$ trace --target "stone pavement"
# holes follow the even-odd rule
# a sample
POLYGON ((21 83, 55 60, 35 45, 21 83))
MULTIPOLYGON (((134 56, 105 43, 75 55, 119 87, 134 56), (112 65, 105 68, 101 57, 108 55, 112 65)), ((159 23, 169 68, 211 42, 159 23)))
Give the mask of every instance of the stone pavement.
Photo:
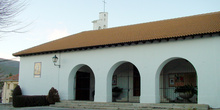
MULTIPOLYGON (((31 107, 23 107, 15 108, 11 105, 13 104, 0 104, 0 110, 81 110, 79 109, 64 108, 59 108, 55 107, 45 106, 31 107)), ((85 110, 84 108, 83 110, 85 110)))
POLYGON ((116 102, 99 102, 87 101, 83 101, 65 100, 60 101, 62 102, 57 102, 55 105, 51 105, 51 107, 66 107, 80 109, 97 109, 104 110, 102 109, 109 110, 208 110, 209 108, 210 107, 206 104, 202 104, 186 103, 159 103, 155 104, 149 103, 134 103, 116 102))
MULTIPOLYGON (((80 109, 66 108, 59 108, 55 107, 45 106, 31 107, 25 107, 15 108, 11 105, 13 104, 1 104, 0 102, 0 110, 93 110, 91 109, 80 109)), ((211 110, 220 110, 220 108, 218 109, 208 109, 211 110)))

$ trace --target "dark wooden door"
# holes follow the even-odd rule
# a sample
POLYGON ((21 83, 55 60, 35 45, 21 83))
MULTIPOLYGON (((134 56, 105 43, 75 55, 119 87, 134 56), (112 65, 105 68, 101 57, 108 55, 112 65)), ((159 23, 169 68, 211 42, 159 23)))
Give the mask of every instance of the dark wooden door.
POLYGON ((81 72, 77 72, 76 77, 76 100, 90 100, 90 73, 81 72))
POLYGON ((133 92, 133 96, 140 96, 140 76, 138 71, 136 67, 134 65, 133 76, 133 88, 134 88, 133 92))

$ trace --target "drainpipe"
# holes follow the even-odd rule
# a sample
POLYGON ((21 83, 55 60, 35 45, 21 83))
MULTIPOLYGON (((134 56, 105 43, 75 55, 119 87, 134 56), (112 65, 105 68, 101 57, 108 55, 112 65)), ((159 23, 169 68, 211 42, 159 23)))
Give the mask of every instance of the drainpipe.
POLYGON ((58 70, 58 87, 57 89, 60 93, 59 88, 59 79, 60 75, 59 77, 61 65, 61 52, 59 52, 59 61, 58 61, 60 66, 58 70))

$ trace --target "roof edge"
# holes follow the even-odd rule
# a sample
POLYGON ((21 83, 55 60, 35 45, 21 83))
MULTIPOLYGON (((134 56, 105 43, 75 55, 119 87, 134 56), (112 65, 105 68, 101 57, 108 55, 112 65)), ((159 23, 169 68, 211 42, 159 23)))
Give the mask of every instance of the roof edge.
POLYGON ((197 34, 183 36, 179 36, 166 38, 159 39, 143 40, 136 41, 124 42, 110 44, 98 45, 91 46, 81 47, 75 48, 61 49, 59 50, 45 51, 33 53, 29 53, 18 55, 16 55, 16 53, 13 54, 13 56, 30 56, 35 55, 48 54, 53 53, 66 52, 70 51, 85 50, 96 48, 108 46, 109 47, 120 45, 128 44, 129 45, 133 43, 138 44, 140 42, 149 42, 153 43, 155 41, 160 40, 158 41, 165 40, 169 41, 169 39, 177 39, 181 38, 185 39, 187 37, 201 36, 201 37, 205 35, 210 35, 212 36, 214 34, 219 34, 220 36, 220 31, 216 32, 205 33, 197 34))

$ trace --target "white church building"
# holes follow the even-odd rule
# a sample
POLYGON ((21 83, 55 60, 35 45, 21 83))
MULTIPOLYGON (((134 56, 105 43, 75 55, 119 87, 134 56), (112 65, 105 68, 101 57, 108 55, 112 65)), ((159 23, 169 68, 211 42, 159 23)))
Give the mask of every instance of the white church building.
MULTIPOLYGON (((220 12, 211 13, 198 15, 173 19, 159 21, 119 27, 111 28, 103 28, 103 24, 99 27, 94 23, 102 22, 99 20, 93 21, 95 30, 87 31, 72 35, 24 50, 13 54, 15 56, 20 56, 20 67, 19 84, 24 95, 47 95, 50 88, 53 87, 58 90, 61 100, 88 100, 96 102, 125 102, 148 103, 190 103, 207 104, 211 107, 216 108, 220 108, 220 30, 220 12), (180 92, 175 92, 176 88, 185 86, 190 85, 196 92, 188 99, 181 97, 180 92), (122 88, 121 94, 117 97, 113 97, 112 87, 122 88)), ((100 13, 100 19, 107 17, 108 13, 100 13)))

